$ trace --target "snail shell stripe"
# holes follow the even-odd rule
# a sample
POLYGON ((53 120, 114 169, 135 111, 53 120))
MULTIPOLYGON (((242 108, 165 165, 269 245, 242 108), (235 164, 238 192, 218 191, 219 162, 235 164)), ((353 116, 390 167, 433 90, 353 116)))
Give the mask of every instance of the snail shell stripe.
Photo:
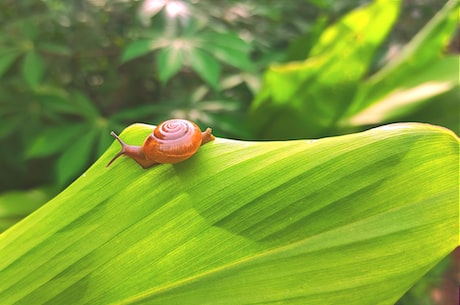
POLYGON ((194 132, 198 127, 193 123, 185 120, 178 119, 174 120, 171 120, 164 122, 157 127, 151 135, 159 142, 168 142, 168 144, 174 144, 183 141, 189 137, 193 137, 192 136, 194 132))

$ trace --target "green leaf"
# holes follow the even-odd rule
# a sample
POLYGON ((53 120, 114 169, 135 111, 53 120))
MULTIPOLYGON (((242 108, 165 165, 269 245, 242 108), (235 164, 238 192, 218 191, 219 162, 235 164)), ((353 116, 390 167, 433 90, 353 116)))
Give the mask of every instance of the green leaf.
POLYGON ((49 190, 42 188, 39 188, 26 191, 12 191, 0 194, 0 233, 23 218, 33 212, 51 198, 49 190))
POLYGON ((31 140, 26 153, 26 157, 31 158, 43 157, 52 155, 58 152, 66 150, 72 142, 80 136, 85 134, 88 127, 87 123, 81 123, 79 124, 71 124, 62 126, 58 126, 53 128, 48 128, 39 133, 37 137, 31 140))
POLYGON ((433 63, 418 74, 401 81, 397 88, 388 92, 378 100, 371 105, 354 115, 343 121, 343 125, 356 126, 378 124, 383 122, 387 122, 398 119, 422 106, 422 102, 432 97, 448 91, 455 87, 458 87, 458 81, 459 69, 458 64, 460 60, 460 56, 449 56, 451 57, 442 58, 433 63))
POLYGON ((137 40, 139 41, 134 41, 128 44, 124 49, 121 58, 121 62, 124 63, 134 59, 140 57, 149 53, 155 49, 153 44, 151 40, 137 40))
POLYGON ((22 19, 17 20, 16 26, 17 25, 21 33, 20 35, 23 35, 28 38, 30 42, 35 41, 40 33, 39 28, 40 28, 37 24, 38 15, 33 15, 35 16, 29 16, 28 19, 25 15, 22 19))
POLYGON ((108 124, 104 126, 103 126, 99 129, 99 133, 97 137, 97 155, 98 157, 102 155, 112 143, 112 139, 108 138, 107 135, 113 130, 111 130, 109 125, 108 124))
POLYGON ((96 107, 94 102, 84 93, 80 91, 75 91, 72 95, 72 101, 82 114, 88 118, 95 118, 100 116, 100 114, 98 108, 96 107))
MULTIPOLYGON (((368 112, 367 108, 391 99, 394 105, 404 104, 407 95, 399 95, 403 98, 393 97, 401 91, 414 91, 428 83, 442 83, 438 88, 443 87, 443 90, 433 90, 433 94, 439 94, 452 89, 454 85, 458 85, 458 56, 445 57, 441 56, 445 46, 457 27, 458 20, 458 1, 450 0, 444 6, 426 26, 399 52, 397 56, 363 84, 357 93, 344 118, 351 125, 360 124, 363 120, 356 120, 354 116, 364 117, 361 112, 368 112), (439 72, 442 68, 446 69, 445 74, 439 72), (428 70, 435 73, 430 77, 428 70), (446 65, 447 61, 452 63, 446 65)), ((413 100, 412 107, 419 106, 427 99, 423 96, 419 99, 413 100)), ((385 119, 395 118, 390 116, 385 119)), ((430 97, 429 92, 426 97, 430 97)))
POLYGON ((90 159, 93 150, 94 141, 97 135, 97 130, 91 130, 83 133, 72 143, 68 146, 63 154, 59 158, 57 162, 57 166, 56 170, 57 174, 57 178, 60 185, 64 185, 80 173, 84 171, 84 168, 90 159))
POLYGON ((448 0, 442 8, 426 25, 421 31, 416 34, 413 38, 393 60, 371 78, 371 81, 376 81, 384 79, 390 80, 393 73, 407 75, 404 70, 410 67, 424 67, 434 59, 438 59, 440 54, 444 51, 444 48, 452 38, 452 36, 455 32, 458 22, 458 16, 460 4, 454 0, 448 0), (395 71, 400 69, 403 71, 395 71))
POLYGON ((357 89, 371 62, 375 51, 385 38, 398 14, 400 1, 377 0, 370 4, 354 10, 324 31, 310 53, 310 57, 305 61, 273 66, 265 73, 263 86, 252 105, 250 121, 259 137, 270 139, 288 139, 307 137, 317 137, 328 133, 335 125, 338 119, 346 110, 353 99, 357 89))
POLYGON ((442 126, 451 130, 460 136, 460 124, 458 112, 452 110, 458 108, 458 98, 460 94, 460 89, 458 86, 456 89, 432 99, 421 108, 407 116, 404 117, 403 121, 410 122, 428 122, 442 126))
POLYGON ((0 76, 2 76, 14 62, 20 54, 21 53, 14 49, 4 49, 0 50, 0 76))
POLYGON ((228 33, 210 32, 208 33, 202 33, 198 38, 203 40, 199 47, 204 50, 211 53, 220 60, 237 68, 247 71, 251 71, 253 68, 253 63, 249 60, 249 56, 251 49, 250 45, 233 33, 228 33))
POLYGON ((72 54, 72 50, 69 46, 57 43, 43 42, 39 44, 39 49, 46 52, 51 53, 51 55, 65 56, 69 56, 72 54))
POLYGON ((317 56, 324 56, 328 58, 328 64, 323 67, 327 70, 323 77, 344 81, 352 79, 356 80, 363 76, 367 69, 373 57, 375 51, 384 40, 396 19, 399 13, 400 5, 400 0, 376 0, 372 4, 354 10, 345 16, 335 24, 327 28, 321 35, 318 41, 312 49, 310 53, 310 57, 317 56))
POLYGON ((38 85, 42 78, 44 74, 44 65, 42 57, 35 51, 31 51, 26 54, 23 60, 22 65, 22 74, 29 86, 34 87, 38 85))
POLYGON ((287 57, 291 60, 305 60, 306 56, 311 50, 312 47, 314 47, 316 42, 319 38, 323 32, 329 20, 324 16, 320 16, 308 30, 300 36, 291 40, 289 48, 287 53, 287 57))
POLYGON ((12 115, 1 115, 0 118, 1 122, 0 127, 0 137, 5 137, 10 134, 14 132, 21 127, 22 122, 23 123, 20 118, 17 117, 12 115))
POLYGON ((153 104, 143 105, 135 107, 131 107, 127 109, 124 109, 114 114, 110 118, 112 120, 121 122, 126 121, 133 120, 133 118, 146 119, 151 117, 156 114, 161 113, 169 113, 171 108, 169 105, 158 103, 160 104, 153 104))
MULTIPOLYGON (((351 135, 307 141, 245 142, 218 138, 202 147, 190 160, 174 165, 163 164, 144 171, 132 160, 123 157, 106 169, 105 164, 121 149, 116 141, 99 160, 67 189, 33 214, 0 236, 0 304, 11 304, 80 304, 224 304, 306 304, 391 305, 424 274, 459 244, 459 211, 458 190, 459 138, 446 129, 424 124, 394 124, 351 135)), ((120 135, 127 143, 140 144, 153 127, 136 123, 120 135)))
POLYGON ((184 56, 182 48, 178 46, 173 45, 173 46, 162 49, 156 57, 157 61, 158 71, 160 80, 165 83, 183 67, 184 61, 184 56))
POLYGON ((67 114, 84 117, 92 117, 98 114, 97 109, 93 105, 89 105, 88 98, 83 96, 79 91, 70 92, 58 87, 42 85, 34 90, 37 101, 38 100, 44 109, 48 110, 49 113, 58 114, 67 114))
POLYGON ((215 88, 219 87, 218 86, 220 71, 220 66, 216 59, 207 53, 198 49, 191 49, 185 54, 187 55, 188 63, 199 76, 208 83, 211 87, 215 88))

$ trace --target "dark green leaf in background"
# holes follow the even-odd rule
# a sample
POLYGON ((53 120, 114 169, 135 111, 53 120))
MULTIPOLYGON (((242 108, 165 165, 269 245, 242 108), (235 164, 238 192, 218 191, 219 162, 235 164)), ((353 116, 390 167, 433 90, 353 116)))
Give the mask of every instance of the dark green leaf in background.
POLYGON ((196 48, 188 50, 187 55, 188 64, 192 67, 195 72, 213 88, 217 88, 219 79, 220 71, 220 66, 216 59, 212 56, 207 53, 196 48))
POLYGON ((59 184, 63 185, 69 182, 69 180, 77 174, 83 171, 91 156, 91 154, 94 150, 94 144, 93 144, 96 139, 97 134, 97 130, 91 130, 82 133, 70 144, 66 148, 66 149, 63 153, 59 158, 56 165, 57 165, 56 172, 59 184))
POLYGON ((244 71, 252 71, 253 65, 249 58, 251 48, 250 44, 246 42, 233 33, 219 33, 209 32, 201 34, 202 43, 201 48, 211 53, 220 60, 244 71))
POLYGON ((0 48, 0 77, 4 74, 17 58, 20 54, 19 50, 13 49, 2 48, 1 50, 0 48))
POLYGON ((19 120, 15 117, 11 117, 7 115, 2 115, 1 114, 0 119, 2 123, 0 126, 0 137, 4 137, 12 133, 22 124, 21 120, 19 120))
POLYGON ((49 156, 58 152, 67 150, 71 143, 83 135, 87 132, 87 124, 83 123, 78 124, 74 124, 64 127, 60 126, 53 128, 49 128, 42 132, 34 139, 30 141, 30 144, 26 153, 27 157, 32 158, 49 156))
POLYGON ((37 99, 44 108, 48 110, 48 113, 52 113, 57 115, 72 115, 81 117, 87 119, 92 119, 95 117, 99 116, 99 110, 92 104, 90 99, 85 94, 80 91, 75 90, 70 92, 51 86, 47 86, 43 85, 35 90, 37 99))
POLYGON ((185 56, 184 51, 181 45, 172 45, 172 46, 161 49, 156 57, 157 61, 157 66, 160 80, 165 83, 173 76, 183 67, 184 63, 184 58, 185 56))
POLYGON ((94 119, 100 116, 99 110, 98 109, 87 95, 80 91, 75 91, 72 95, 72 101, 74 105, 78 108, 83 115, 84 116, 89 119, 94 119))
POLYGON ((18 20, 15 25, 24 37, 27 38, 27 41, 30 42, 34 41, 39 35, 40 32, 38 27, 37 26, 36 22, 39 17, 40 16, 34 16, 31 18, 28 16, 22 16, 22 19, 18 20))
POLYGON ((50 55, 57 56, 55 55, 62 56, 70 56, 72 52, 71 48, 69 48, 69 46, 57 43, 47 42, 43 42, 39 44, 39 49, 42 51, 50 53, 50 55))
POLYGON ((22 63, 22 74, 24 78, 29 85, 29 86, 33 87, 37 86, 40 82, 44 74, 44 70, 45 68, 42 57, 38 53, 34 51, 29 51, 25 56, 22 63))
POLYGON ((127 45, 123 51, 123 53, 121 57, 121 62, 124 63, 144 55, 152 51, 153 50, 152 46, 153 42, 150 40, 141 40, 137 41, 134 41, 127 45))

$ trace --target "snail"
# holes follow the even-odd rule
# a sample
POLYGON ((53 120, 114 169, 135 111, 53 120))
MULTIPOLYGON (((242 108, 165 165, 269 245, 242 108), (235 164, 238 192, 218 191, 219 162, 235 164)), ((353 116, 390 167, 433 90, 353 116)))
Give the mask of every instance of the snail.
POLYGON ((203 133, 195 123, 190 121, 181 119, 172 119, 164 122, 157 126, 145 140, 142 146, 135 146, 126 144, 120 139, 116 133, 112 131, 111 134, 122 146, 121 151, 113 157, 113 159, 105 166, 107 167, 119 157, 122 155, 126 155, 134 160, 145 169, 157 164, 162 164, 167 163, 172 164, 184 161, 194 155, 200 146, 216 139, 212 134, 211 128, 207 128, 203 133))

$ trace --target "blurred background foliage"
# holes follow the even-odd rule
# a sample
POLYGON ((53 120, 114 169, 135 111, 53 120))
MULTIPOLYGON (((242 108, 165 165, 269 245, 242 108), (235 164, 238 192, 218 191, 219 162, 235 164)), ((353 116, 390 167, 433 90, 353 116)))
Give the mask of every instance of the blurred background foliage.
MULTIPOLYGON (((345 134, 396 121, 419 121, 445 126, 459 134, 459 9, 457 1, 423 0, 360 0, 338 1, 329 0, 261 1, 237 0, 70 0, 2 0, 0 6, 0 231, 5 229, 35 209, 78 177, 113 141, 109 134, 111 130, 119 132, 133 122, 158 123, 167 118, 188 118, 204 127, 211 126, 217 136, 243 139, 287 139, 312 138, 345 134)), ((423 280, 399 304, 433 304, 426 288, 431 280, 423 280)), ((439 275, 445 268, 445 262, 433 272, 439 275)))

